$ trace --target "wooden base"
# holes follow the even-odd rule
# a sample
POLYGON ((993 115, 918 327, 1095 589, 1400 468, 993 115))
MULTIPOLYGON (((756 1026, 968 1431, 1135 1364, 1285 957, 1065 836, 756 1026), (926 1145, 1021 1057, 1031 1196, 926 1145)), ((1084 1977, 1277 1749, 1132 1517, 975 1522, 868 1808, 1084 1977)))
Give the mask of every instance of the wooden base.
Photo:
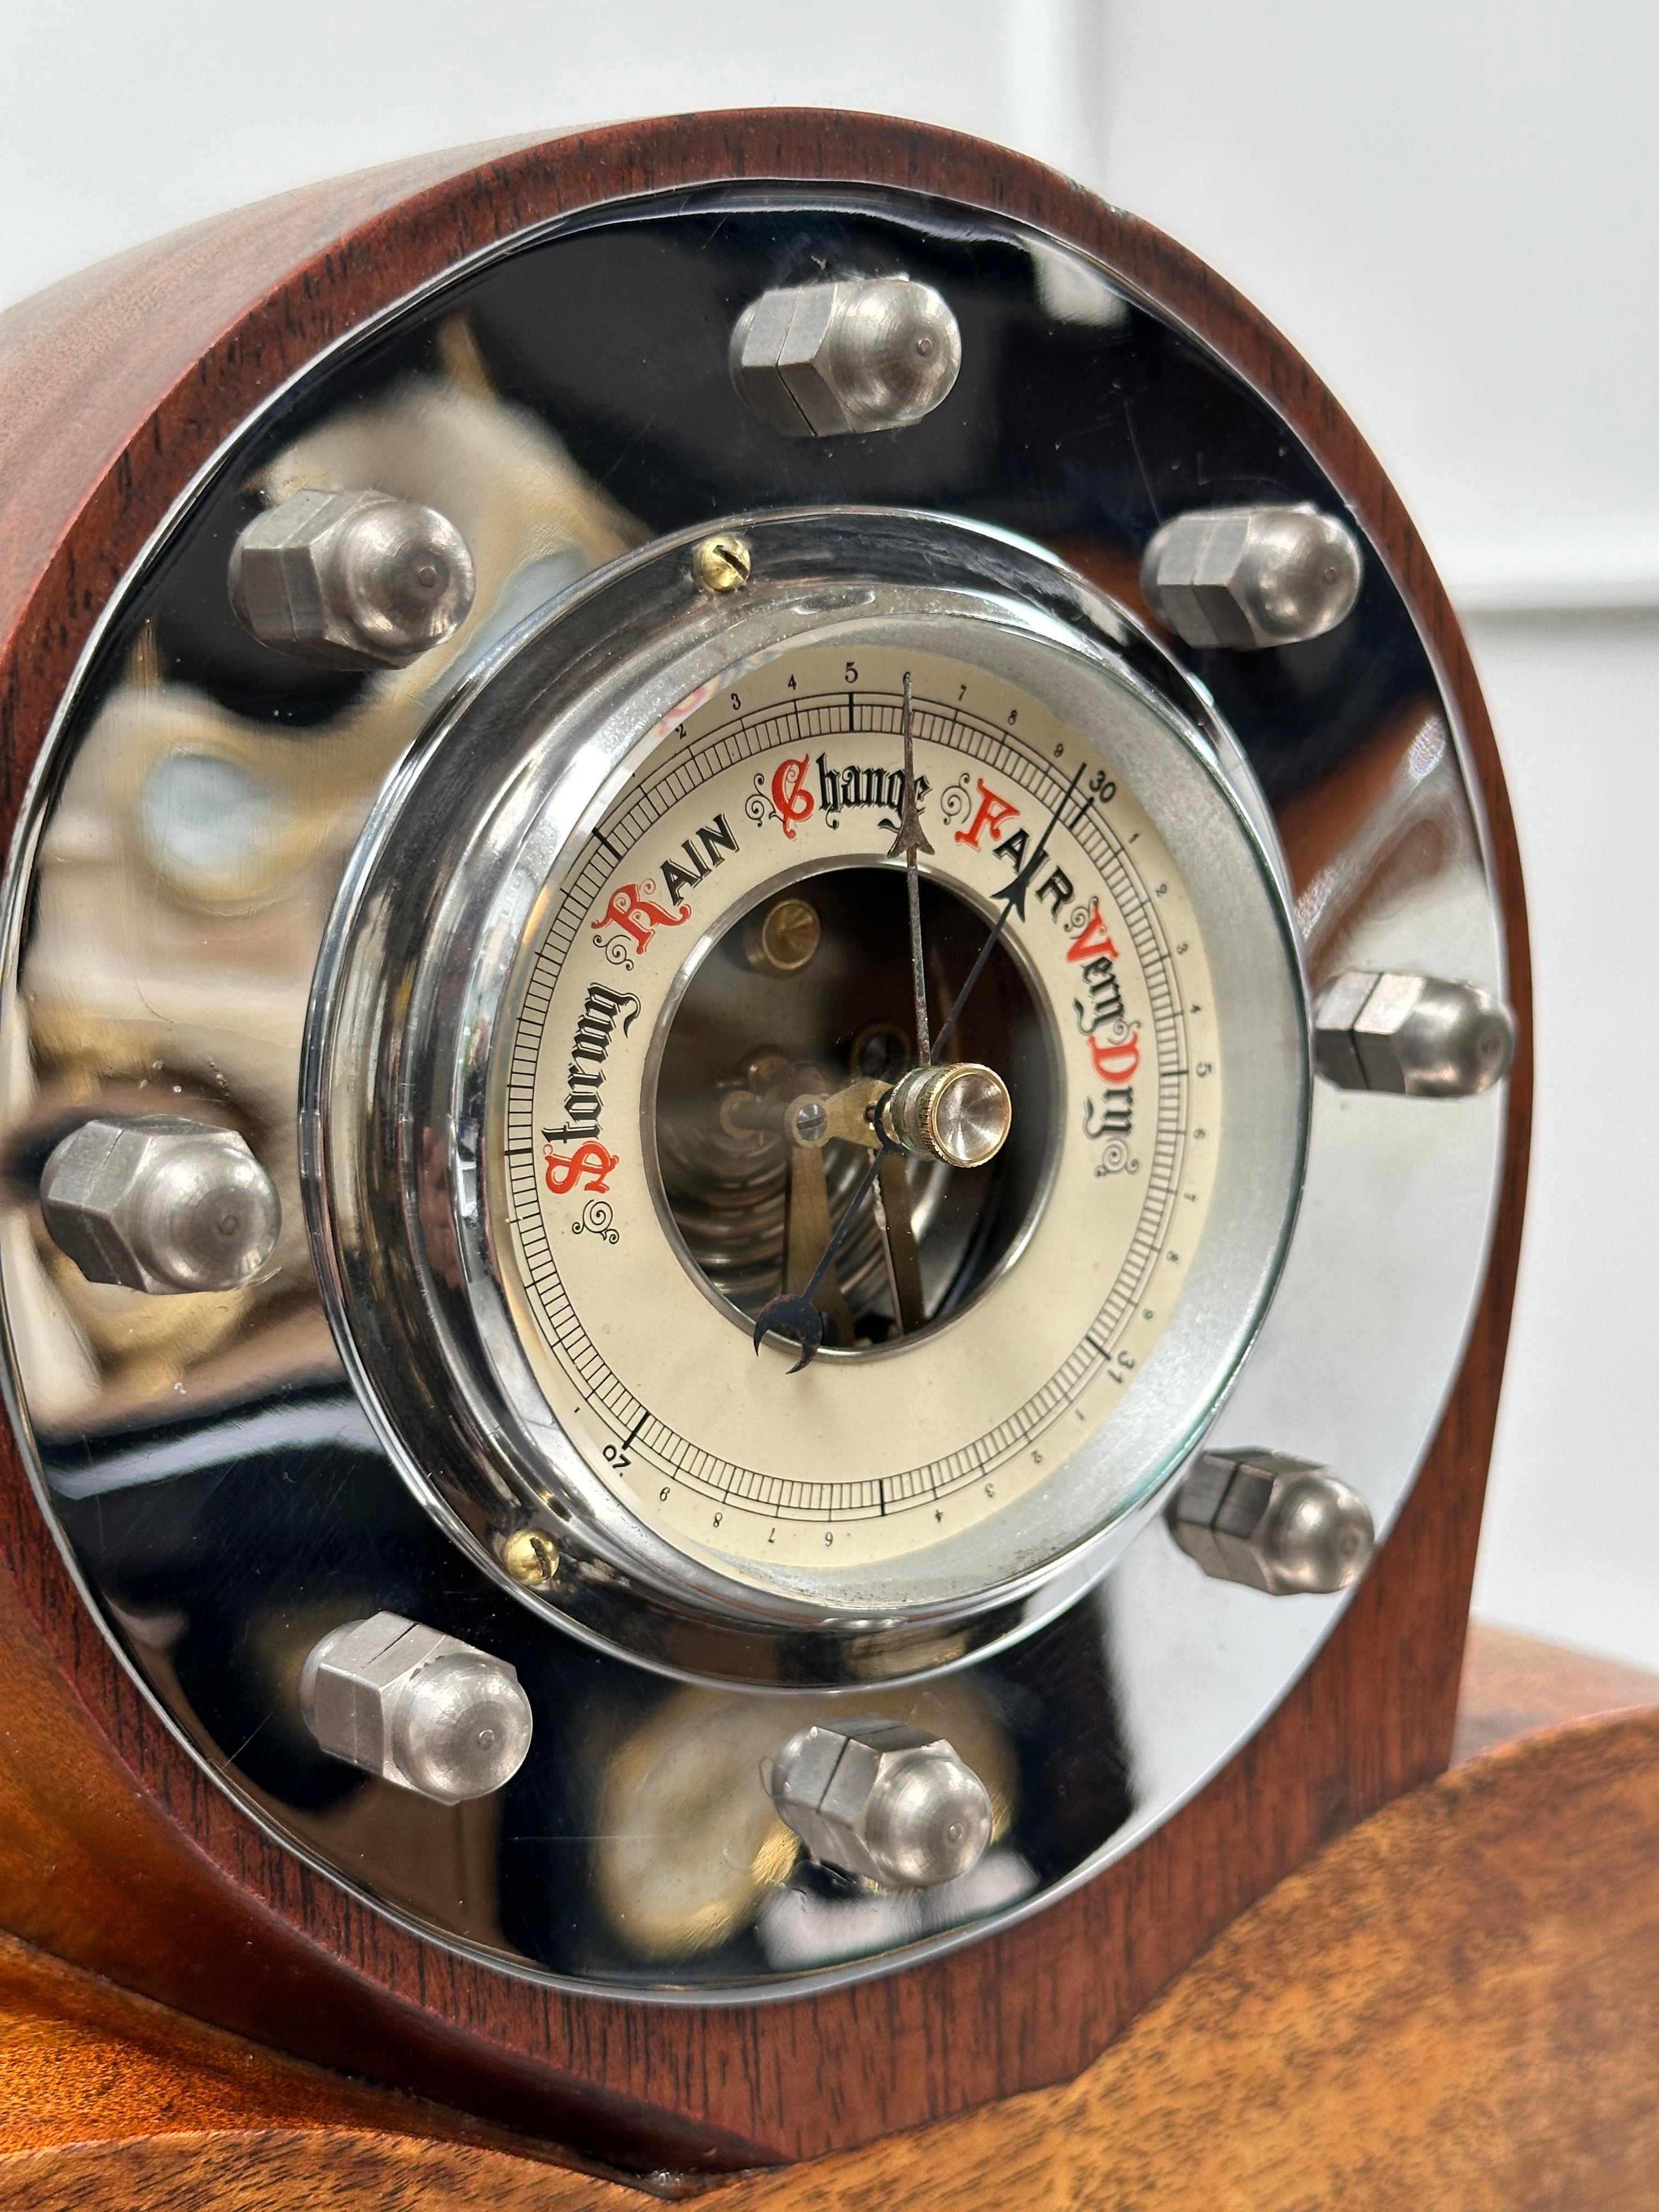
POLYGON ((1454 1765, 1528 1733, 1589 1717, 1659 1705, 1659 1677, 1643 1669, 1552 1645, 1509 1632, 1471 1623, 1466 1645, 1452 1753, 1454 1765))
MULTIPOLYGON (((1309 2204, 1528 2212, 1528 2207, 1652 2205, 1659 2192, 1659 1679, 1490 1631, 1473 1633, 1460 1725, 1473 1740, 1508 1717, 1569 1722, 1482 1755, 1371 1818, 1249 1910, 1078 2081, 787 2172, 738 2179, 721 2191, 725 2212, 951 2212, 1005 2203, 1292 2212, 1309 2204), (1588 1723, 1569 1716, 1610 1701, 1655 1710, 1588 1723)), ((222 2212, 392 2212, 408 2205, 533 2212, 630 2212, 642 2199, 629 2187, 431 2106, 359 2086, 187 2020, 9 1940, 0 1938, 0 2207, 112 2212, 212 2203, 222 2212)))

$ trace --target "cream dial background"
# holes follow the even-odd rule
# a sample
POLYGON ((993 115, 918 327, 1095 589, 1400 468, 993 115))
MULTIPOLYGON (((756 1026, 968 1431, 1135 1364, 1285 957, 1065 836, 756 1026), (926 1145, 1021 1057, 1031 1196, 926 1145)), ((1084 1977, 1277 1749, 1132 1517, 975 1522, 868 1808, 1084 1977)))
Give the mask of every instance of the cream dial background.
POLYGON ((685 702, 644 763, 577 841, 535 916, 493 1084, 489 1178, 504 1284, 549 1405, 596 1473, 647 1523, 730 1574, 799 1587, 803 1572, 894 1559, 1001 1512, 1053 1473, 1111 1413, 1170 1319, 1202 1231, 1215 1172, 1221 1079, 1208 968, 1188 896, 1143 806, 1114 776, 1112 721, 1151 711, 1105 679, 1089 743, 1029 694, 964 662, 841 642, 788 652, 725 678, 685 702), (717 1306, 687 1267, 652 1192, 647 1082, 651 1047, 689 959, 784 873, 886 860, 894 817, 881 803, 825 808, 819 762, 872 794, 898 771, 901 678, 913 675, 921 813, 939 875, 983 902, 1006 882, 1081 769, 1025 910, 1005 931, 1049 1008, 1060 1067, 1053 1180, 1023 1252, 945 1327, 874 1356, 825 1358, 793 1376, 793 1343, 769 1340, 757 1356, 743 1317, 717 1306), (605 1049, 599 1120, 581 1173, 574 1165, 587 1128, 568 1111, 572 1042, 594 992, 623 998, 605 1049), (1139 1052, 1129 1085, 1102 1081, 1075 1007, 1091 1012, 1081 949, 1109 938, 1128 1028, 1097 1033, 1119 1076, 1139 1052), (1128 1088, 1133 1092, 1131 1131, 1092 1135, 1128 1088), (1017 813, 981 816, 986 790, 1017 813))

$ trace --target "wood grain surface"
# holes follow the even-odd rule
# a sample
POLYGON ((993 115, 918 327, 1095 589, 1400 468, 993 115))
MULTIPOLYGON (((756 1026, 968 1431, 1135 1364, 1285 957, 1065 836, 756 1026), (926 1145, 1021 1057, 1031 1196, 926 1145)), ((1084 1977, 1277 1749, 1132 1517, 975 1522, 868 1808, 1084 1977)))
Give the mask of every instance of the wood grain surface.
POLYGON ((1467 1638, 1452 1757, 1455 1764, 1528 1733, 1583 1718, 1659 1705, 1659 1674, 1559 1646, 1474 1621, 1467 1638))
MULTIPOLYGON (((1158 2208, 1158 2212, 1561 2212, 1653 2205, 1659 2192, 1659 1711, 1537 1734, 1408 1795, 1329 1848, 1249 1911, 1079 2080, 781 2173, 735 2180, 718 2191, 721 2212, 976 2212, 1012 2201, 1034 2208, 1158 2208)), ((641 2197, 603 2178, 551 2167, 442 2115, 319 2075, 9 1944, 0 1946, 0 2208, 260 2207, 262 2212, 420 2207, 627 2212, 641 2197)), ((1575 1671, 1534 1647, 1506 1659, 1559 1699, 1575 1671)), ((1659 1677, 1632 1679, 1659 1703, 1659 1677)))
MULTIPOLYGON (((0 1936, 0 2185, 14 2170, 6 2160, 43 2159, 72 2147, 98 2144, 131 2148, 153 2138, 243 2146, 245 2163, 254 2140, 311 2144, 325 2135, 337 2141, 371 2137, 399 2142, 404 2160, 418 2159, 422 2143, 442 2143, 453 2152, 498 2150, 516 2172, 547 2183, 546 2146, 490 2130, 454 2112, 326 2072, 192 2020, 6 1936, 0 1936)), ((568 2179, 571 2160, 562 2153, 560 2166, 568 2179)))
POLYGON ((1522 1042, 1509 1087, 1507 1156, 1491 1266, 1460 1377, 1415 1490, 1340 1627, 1268 1724, 1204 1793, 1132 1856, 1046 1914, 951 1956, 880 1981, 789 2004, 665 2011, 570 1996, 453 1957, 389 1923, 276 1848, 183 1752, 88 1619, 8 1438, 0 1446, 0 1628, 9 1664, 0 1724, 0 1925, 123 1983, 271 2044, 556 2137, 616 2163, 702 2172, 815 2154, 1076 2075, 1213 1935, 1281 1875, 1355 1821, 1443 1766, 1450 1750, 1458 1667, 1522 1226, 1531 1093, 1529 975, 1517 855, 1501 772, 1464 641, 1425 550, 1372 455, 1306 363, 1222 281, 1166 238, 1026 160, 955 135, 872 117, 773 111, 663 119, 410 164, 299 194, 142 250, 0 318, 0 809, 8 833, 64 687, 112 590, 185 483, 248 411, 325 345, 464 256, 536 222, 611 198, 733 177, 908 186, 1027 220, 1073 241, 1202 335, 1286 414, 1384 552, 1446 677, 1484 798, 1522 1042))

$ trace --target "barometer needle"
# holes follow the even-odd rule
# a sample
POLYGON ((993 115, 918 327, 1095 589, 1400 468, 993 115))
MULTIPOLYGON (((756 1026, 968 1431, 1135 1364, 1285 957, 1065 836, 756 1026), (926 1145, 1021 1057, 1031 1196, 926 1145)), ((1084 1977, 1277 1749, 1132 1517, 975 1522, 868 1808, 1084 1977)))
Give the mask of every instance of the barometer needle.
MULTIPOLYGON (((1012 913, 1024 920, 1029 890, 1048 854, 1048 841, 1076 791, 1084 770, 1080 762, 1033 850, 1009 884, 992 895, 1004 905, 930 1048, 926 1048, 926 1013, 921 955, 920 912, 915 853, 925 842, 915 812, 910 688, 908 678, 904 689, 904 717, 906 804, 890 857, 905 849, 911 896, 910 923, 921 1053, 925 1060, 934 1065, 991 957, 1012 913)), ((757 1318, 752 1337, 757 1355, 766 1334, 785 1328, 797 1336, 802 1352, 790 1372, 798 1372, 813 1359, 825 1340, 825 1322, 812 1298, 848 1234, 855 1215, 877 1183, 884 1154, 897 1148, 884 1140, 859 1182, 809 1279, 799 1291, 770 1300, 757 1318)))
POLYGON ((908 908, 915 1003, 916 1045, 918 1060, 925 1063, 931 1058, 919 887, 919 854, 934 852, 919 822, 915 769, 912 678, 907 671, 902 680, 903 799, 898 830, 888 855, 890 860, 902 851, 906 860, 908 908))
POLYGON ((1003 902, 1003 908, 947 1013, 927 1058, 937 1064, 945 1045, 993 954, 1011 915, 1017 912, 1024 921, 1027 895, 1038 871, 1047 857, 1048 840, 1075 791, 1084 771, 1081 762, 1049 818, 1035 848, 1008 884, 991 895, 1003 902))

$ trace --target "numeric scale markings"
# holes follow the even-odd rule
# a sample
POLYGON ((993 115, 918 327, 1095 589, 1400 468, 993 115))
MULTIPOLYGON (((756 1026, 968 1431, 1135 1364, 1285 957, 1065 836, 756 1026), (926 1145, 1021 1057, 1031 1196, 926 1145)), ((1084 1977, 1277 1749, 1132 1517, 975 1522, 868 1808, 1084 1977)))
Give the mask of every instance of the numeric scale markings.
MULTIPOLYGON (((1036 1393, 969 1447, 880 1481, 830 1486, 795 1482, 721 1459, 676 1434, 619 1381, 593 1344, 567 1294, 542 1223, 533 1161, 533 1073, 541 1029, 562 969, 604 882, 676 803, 730 768, 819 736, 898 733, 902 704, 866 694, 861 725, 848 691, 844 727, 823 694, 737 713, 726 731, 687 744, 588 834, 592 853, 564 886, 560 912, 539 946, 516 1020, 505 1120, 510 1221, 519 1237, 526 1279, 544 1312, 545 1340, 593 1411, 607 1416, 628 1455, 637 1443, 666 1473, 720 1502, 769 1509, 774 1517, 819 1522, 885 1514, 889 1507, 944 1498, 964 1483, 992 1474, 1036 1440, 1098 1370, 1123 1380, 1109 1349, 1140 1299, 1176 1204, 1178 1158, 1186 1137, 1188 1071, 1179 1048, 1183 1025, 1171 956, 1153 920, 1152 901, 1101 812, 1085 805, 1065 829, 1094 866, 1125 921, 1149 992, 1158 1060, 1158 1113, 1141 1215, 1113 1290, 1080 1341, 1036 1393), (833 1486, 836 1502, 813 1502, 833 1486)), ((915 741, 933 744, 994 771, 1046 810, 1070 780, 1024 739, 964 708, 916 697, 913 707, 915 741)))

